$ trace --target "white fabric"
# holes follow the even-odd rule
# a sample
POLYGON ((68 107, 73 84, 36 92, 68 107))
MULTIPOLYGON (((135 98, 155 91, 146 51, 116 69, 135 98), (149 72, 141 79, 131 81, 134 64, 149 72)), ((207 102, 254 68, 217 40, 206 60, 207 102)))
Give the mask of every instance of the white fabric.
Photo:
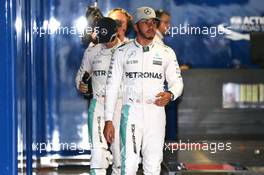
POLYGON ((164 38, 164 37, 160 31, 158 30, 156 30, 156 34, 153 41, 158 43, 159 44, 164 44, 163 40, 164 38))
MULTIPOLYGON (((81 65, 76 76, 76 85, 79 89, 79 84, 82 80, 84 73, 87 72, 91 75, 92 81, 93 94, 93 98, 90 103, 88 115, 88 120, 89 136, 92 148, 91 149, 91 172, 95 172, 97 174, 105 174, 107 168, 110 160, 109 157, 108 146, 104 137, 103 132, 105 122, 104 119, 104 102, 105 90, 107 75, 111 58, 116 48, 121 45, 120 40, 112 49, 108 49, 102 44, 98 44, 88 48, 85 51, 81 65)), ((120 174, 120 146, 118 140, 111 145, 111 150, 113 154, 113 174, 120 174)), ((114 120, 114 124, 115 126, 119 125, 120 119, 121 103, 122 103, 120 98, 117 106, 114 110, 116 113, 114 120)), ((117 130, 115 137, 119 140, 119 131, 117 130)))
POLYGON ((108 76, 106 90, 105 113, 105 120, 113 120, 114 109, 121 81, 123 86, 123 103, 120 128, 121 144, 121 174, 135 175, 136 173, 139 160, 139 153, 141 149, 143 157, 143 164, 144 174, 155 175, 160 173, 160 165, 163 156, 162 154, 165 131, 165 114, 164 107, 160 107, 154 104, 155 99, 157 94, 164 91, 164 84, 165 78, 168 83, 168 88, 174 95, 174 100, 181 95, 183 88, 182 78, 175 54, 171 48, 154 42, 144 48, 135 40, 125 45, 118 48, 115 53, 112 59, 108 76))
POLYGON ((123 99, 123 104, 134 100, 154 102, 156 96, 160 92, 164 91, 164 85, 163 85, 165 78, 168 83, 168 90, 172 92, 174 96, 174 100, 181 95, 183 88, 183 83, 179 66, 174 51, 170 47, 153 42, 149 46, 149 52, 143 52, 142 46, 134 40, 123 46, 116 49, 115 53, 112 58, 109 71, 107 82, 106 91, 105 120, 113 120, 114 109, 115 103, 118 96, 119 88, 122 81, 123 89, 122 93, 123 99))

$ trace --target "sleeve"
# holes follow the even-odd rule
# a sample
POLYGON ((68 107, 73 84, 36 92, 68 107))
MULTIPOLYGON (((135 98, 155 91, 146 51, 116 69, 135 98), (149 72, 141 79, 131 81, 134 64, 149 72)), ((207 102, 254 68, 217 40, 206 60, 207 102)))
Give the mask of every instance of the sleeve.
POLYGON ((79 85, 82 80, 83 75, 85 72, 89 72, 87 73, 91 74, 92 70, 91 62, 89 56, 90 53, 90 49, 86 49, 84 53, 81 65, 77 73, 75 78, 76 88, 79 89, 79 85))
POLYGON ((174 99, 172 100, 176 100, 182 93, 183 89, 183 82, 180 69, 176 58, 175 52, 171 49, 169 50, 168 51, 168 59, 167 66, 165 72, 166 79, 168 83, 168 90, 172 92, 174 96, 174 99))
POLYGON ((122 52, 117 49, 114 54, 112 58, 111 57, 111 62, 109 68, 107 80, 106 85, 106 90, 105 109, 105 121, 112 121, 113 119, 116 102, 118 97, 118 93, 120 89, 121 82, 123 75, 123 58, 122 52))

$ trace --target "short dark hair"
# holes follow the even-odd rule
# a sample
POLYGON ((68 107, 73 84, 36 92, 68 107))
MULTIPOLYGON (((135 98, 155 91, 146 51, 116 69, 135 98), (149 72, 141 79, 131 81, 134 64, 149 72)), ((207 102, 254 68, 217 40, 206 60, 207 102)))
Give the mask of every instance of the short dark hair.
POLYGON ((155 11, 156 17, 160 19, 162 15, 164 15, 171 16, 169 12, 165 10, 161 9, 155 11))

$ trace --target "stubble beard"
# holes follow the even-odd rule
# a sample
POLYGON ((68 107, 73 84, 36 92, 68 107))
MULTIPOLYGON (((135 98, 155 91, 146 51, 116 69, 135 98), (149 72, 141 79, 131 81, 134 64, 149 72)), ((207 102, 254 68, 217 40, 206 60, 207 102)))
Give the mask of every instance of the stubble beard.
POLYGON ((146 35, 139 27, 138 25, 137 29, 138 27, 138 31, 141 36, 145 39, 149 40, 153 40, 155 36, 156 35, 150 36, 146 36, 146 35))

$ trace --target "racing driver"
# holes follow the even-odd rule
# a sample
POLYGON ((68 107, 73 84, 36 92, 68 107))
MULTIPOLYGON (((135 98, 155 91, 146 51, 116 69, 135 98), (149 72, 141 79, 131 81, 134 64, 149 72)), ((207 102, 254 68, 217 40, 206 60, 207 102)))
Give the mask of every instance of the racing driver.
POLYGON ((142 7, 137 9, 133 19, 135 31, 137 35, 135 40, 123 45, 116 49, 111 61, 107 79, 105 107, 105 122, 104 135, 108 143, 112 143, 115 138, 115 129, 113 123, 115 105, 118 97, 119 88, 122 82, 123 87, 122 92, 123 100, 120 125, 121 153, 121 175, 136 175, 137 168, 141 151, 143 158, 143 169, 145 175, 160 175, 160 164, 163 158, 163 150, 165 131, 165 114, 164 107, 169 101, 174 100, 181 95, 183 88, 183 83, 180 71, 174 51, 167 46, 159 44, 153 41, 156 31, 157 18, 153 9, 149 7, 142 7), (165 79, 168 83, 168 91, 164 91, 164 83, 165 79))
MULTIPOLYGON (((81 80, 85 73, 88 73, 92 80, 93 98, 90 103, 88 111, 88 121, 89 139, 91 146, 91 154, 90 175, 106 175, 106 170, 111 162, 111 155, 108 150, 108 146, 106 141, 103 135, 104 123, 104 110, 105 90, 107 74, 111 58, 115 49, 121 44, 120 40, 117 37, 117 23, 112 19, 108 17, 99 20, 96 28, 97 32, 96 38, 99 44, 89 47, 86 50, 83 57, 82 63, 76 77, 76 85, 80 92, 84 93, 88 93, 88 85, 81 80)), ((116 166, 115 163, 120 161, 120 157, 114 156, 119 154, 113 154, 113 168, 112 175, 118 175, 120 171, 120 167, 116 166)), ((118 117, 113 121, 117 121, 118 124, 120 119, 121 103, 120 97, 115 110, 115 117, 118 117)), ((112 152, 119 152, 119 145, 116 145, 116 147, 112 147, 112 152)))

